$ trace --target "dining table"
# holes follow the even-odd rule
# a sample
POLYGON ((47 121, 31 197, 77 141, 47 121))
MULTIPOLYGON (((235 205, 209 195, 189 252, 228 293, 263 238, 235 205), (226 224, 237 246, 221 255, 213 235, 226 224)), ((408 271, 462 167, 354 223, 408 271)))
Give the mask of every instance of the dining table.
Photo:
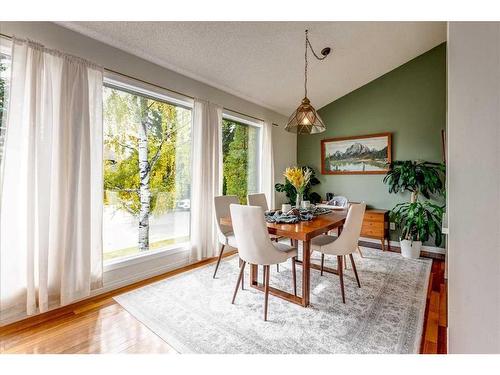
MULTIPOLYGON (((295 247, 298 247, 299 240, 302 244, 302 259, 297 259, 296 264, 302 267, 302 292, 300 296, 273 287, 269 287, 269 293, 275 296, 296 304, 306 307, 310 305, 310 275, 311 269, 321 269, 320 265, 311 262, 311 240, 315 237, 327 233, 328 231, 338 229, 338 234, 340 235, 347 216, 347 209, 341 210, 333 210, 329 213, 316 216, 307 221, 300 221, 296 223, 273 223, 267 222, 267 228, 269 233, 277 236, 289 238, 293 241, 295 247)), ((250 286, 263 292, 265 286, 257 280, 259 272, 257 265, 250 265, 250 286)), ((219 220, 222 225, 231 226, 231 217, 224 217, 219 220)), ((337 274, 337 270, 325 266, 322 271, 337 274)))

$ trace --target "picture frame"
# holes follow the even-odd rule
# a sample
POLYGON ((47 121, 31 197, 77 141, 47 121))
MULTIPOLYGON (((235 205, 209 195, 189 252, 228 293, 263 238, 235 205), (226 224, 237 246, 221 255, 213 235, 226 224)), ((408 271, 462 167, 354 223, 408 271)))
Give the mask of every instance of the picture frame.
POLYGON ((343 174, 386 174, 388 170, 388 164, 392 162, 392 132, 374 134, 332 138, 321 140, 321 173, 326 175, 343 174))

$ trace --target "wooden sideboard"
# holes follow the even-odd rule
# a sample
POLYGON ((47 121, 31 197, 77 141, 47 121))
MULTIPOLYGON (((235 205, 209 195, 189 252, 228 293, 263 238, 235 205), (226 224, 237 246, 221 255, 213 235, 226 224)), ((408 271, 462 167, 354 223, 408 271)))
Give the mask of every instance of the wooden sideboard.
POLYGON ((389 223, 389 210, 367 209, 365 212, 363 223, 362 225, 361 236, 369 238, 378 239, 381 241, 382 249, 384 252, 386 249, 385 242, 387 239, 387 250, 390 250, 389 223))

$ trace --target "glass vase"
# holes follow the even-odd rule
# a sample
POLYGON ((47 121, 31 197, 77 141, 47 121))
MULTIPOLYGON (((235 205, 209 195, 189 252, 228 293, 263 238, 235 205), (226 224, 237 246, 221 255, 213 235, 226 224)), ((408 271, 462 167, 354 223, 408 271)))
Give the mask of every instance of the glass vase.
POLYGON ((303 200, 303 194, 301 193, 297 193, 296 198, 296 208, 299 209, 300 209, 302 200, 303 200))

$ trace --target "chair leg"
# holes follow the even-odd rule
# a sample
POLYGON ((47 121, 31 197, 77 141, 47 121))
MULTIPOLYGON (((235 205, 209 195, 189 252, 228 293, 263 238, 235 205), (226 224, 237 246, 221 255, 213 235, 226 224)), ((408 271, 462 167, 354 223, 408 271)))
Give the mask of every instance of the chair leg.
POLYGON ((320 275, 323 276, 324 264, 324 253, 322 253, 321 256, 321 266, 320 275))
POLYGON ((239 276, 236 285, 231 303, 234 304, 235 299, 236 297, 240 282, 242 281, 242 277, 244 272, 244 270, 246 263, 245 261, 242 261, 242 264, 241 264, 239 276))
POLYGON ((361 287, 357 271, 355 264, 354 259, 352 254, 349 254, 350 259, 353 269, 357 282, 359 288, 361 288, 361 287))
POLYGON ((268 265, 266 266, 264 266, 265 278, 265 292, 264 311, 264 321, 267 321, 268 302, 269 290, 270 270, 270 266, 268 265))
POLYGON ((279 272, 279 264, 276 264, 277 270, 278 274, 279 272))
POLYGON ((343 276, 343 256, 337 256, 338 264, 338 271, 340 283, 342 298, 343 303, 345 303, 344 283, 343 276))
MULTIPOLYGON (((241 279, 241 289, 244 290, 244 274, 243 272, 241 279)), ((242 264, 242 262, 243 262, 241 258, 240 257, 239 262, 240 268, 242 264)))
POLYGON ((344 269, 347 269, 347 258, 344 254, 343 259, 344 269))
POLYGON ((290 239, 290 243, 293 248, 294 246, 294 241, 291 237, 290 239))
POLYGON ((361 258, 365 258, 364 257, 360 248, 358 244, 357 249, 361 257, 361 258))
POLYGON ((297 295, 297 291, 296 276, 296 257, 292 257, 292 268, 293 286, 293 291, 295 296, 297 295))
POLYGON ((217 277, 216 276, 216 274, 220 264, 222 256, 225 246, 226 245, 222 245, 218 258, 218 260, 214 271, 213 278, 217 277))

